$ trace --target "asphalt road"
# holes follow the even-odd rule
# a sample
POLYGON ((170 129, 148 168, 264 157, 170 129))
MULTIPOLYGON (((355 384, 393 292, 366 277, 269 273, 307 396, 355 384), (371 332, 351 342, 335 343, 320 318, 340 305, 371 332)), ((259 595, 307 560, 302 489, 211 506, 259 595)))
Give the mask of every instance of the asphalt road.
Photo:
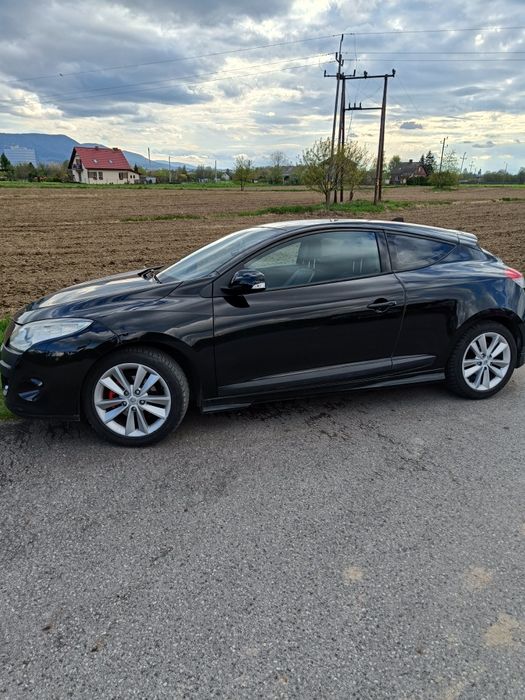
POLYGON ((0 424, 0 696, 51 698, 355 698, 496 699, 525 697, 525 566, 524 459, 525 370, 519 372, 501 395, 489 401, 471 402, 451 397, 439 385, 365 392, 267 406, 215 416, 189 415, 178 433, 152 449, 134 450, 108 446, 79 425, 18 422, 0 424))

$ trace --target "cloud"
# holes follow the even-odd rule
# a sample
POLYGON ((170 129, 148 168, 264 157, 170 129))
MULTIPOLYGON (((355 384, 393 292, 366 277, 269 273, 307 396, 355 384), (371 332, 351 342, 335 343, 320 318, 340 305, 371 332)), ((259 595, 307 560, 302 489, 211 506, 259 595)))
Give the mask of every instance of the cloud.
POLYGON ((473 149, 474 148, 481 149, 492 148, 496 146, 496 144, 492 141, 487 141, 484 143, 476 143, 472 144, 473 149))
POLYGON ((200 25, 214 26, 224 24, 230 24, 233 19, 248 17, 258 21, 281 15, 286 15, 292 4, 292 0, 266 0, 262 2, 258 0, 223 0, 219 3, 215 0, 194 0, 190 2, 173 2, 173 0, 149 0, 145 2, 141 0, 121 0, 120 4, 135 13, 148 16, 155 20, 161 19, 177 25, 190 22, 200 25))
MULTIPOLYGON (((470 149, 469 158, 486 148, 491 166, 499 167, 501 141, 514 153, 514 163, 525 159, 522 137, 525 102, 521 62, 505 60, 524 47, 525 33, 521 30, 404 34, 405 29, 479 26, 478 0, 453 1, 453 7, 416 0, 392 0, 388 3, 366 0, 240 0, 176 2, 172 0, 92 0, 88 3, 58 0, 48 3, 21 0, 0 4, 0 24, 4 41, 0 42, 0 92, 6 130, 64 132, 81 141, 106 141, 143 153, 150 146, 159 152, 198 154, 227 163, 241 150, 256 161, 275 149, 284 150, 291 160, 316 139, 330 134, 336 80, 322 77, 325 67, 331 74, 340 32, 346 28, 357 34, 344 36, 345 71, 380 73, 396 68, 396 77, 389 82, 386 143, 388 154, 399 153, 404 159, 415 158, 423 151, 438 151, 442 135, 449 134, 451 148, 470 149), (388 35, 362 34, 382 30, 395 32, 388 35)), ((379 120, 377 111, 348 114, 348 128, 371 151, 375 151, 379 120)), ((347 81, 347 101, 378 107, 383 86, 380 80, 347 81)), ((486 25, 505 25, 521 6, 521 0, 501 0, 492 11, 486 25)))

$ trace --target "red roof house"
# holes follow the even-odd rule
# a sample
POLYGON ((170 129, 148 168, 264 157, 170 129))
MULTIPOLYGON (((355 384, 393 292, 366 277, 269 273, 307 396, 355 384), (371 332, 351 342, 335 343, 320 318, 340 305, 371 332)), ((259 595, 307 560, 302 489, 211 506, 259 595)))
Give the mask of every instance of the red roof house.
POLYGON ((73 148, 68 167, 74 181, 82 183, 95 184, 124 184, 139 182, 139 175, 133 171, 122 151, 117 148, 109 148, 101 146, 88 147, 78 146, 73 148))

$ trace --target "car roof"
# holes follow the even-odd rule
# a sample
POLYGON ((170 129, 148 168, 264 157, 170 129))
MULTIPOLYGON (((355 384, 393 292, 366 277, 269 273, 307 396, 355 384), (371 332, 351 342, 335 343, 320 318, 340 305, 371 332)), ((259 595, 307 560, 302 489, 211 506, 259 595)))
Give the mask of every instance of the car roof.
POLYGON ((307 219, 269 223, 261 225, 266 228, 273 228, 288 232, 300 229, 301 230, 314 229, 322 227, 350 228, 367 228, 371 226, 378 228, 419 236, 436 238, 443 240, 470 245, 477 245, 478 239, 474 234, 456 230, 398 221, 379 220, 357 219, 307 219))

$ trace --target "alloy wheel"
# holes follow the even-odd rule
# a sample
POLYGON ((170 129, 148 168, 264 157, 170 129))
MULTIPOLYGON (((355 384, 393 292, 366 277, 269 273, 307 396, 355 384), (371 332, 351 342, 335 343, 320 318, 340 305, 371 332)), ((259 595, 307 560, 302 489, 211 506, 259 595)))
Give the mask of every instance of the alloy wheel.
POLYGON ((486 332, 479 335, 470 342, 463 356, 462 369, 464 380, 470 388, 480 392, 488 391, 494 388, 504 380, 510 368, 512 356, 508 341, 500 334, 496 332, 486 332))
POLYGON ((94 394, 94 404, 97 415, 103 424, 116 434, 128 437, 142 437, 158 430, 166 421, 170 413, 171 403, 171 394, 166 382, 157 371, 143 364, 137 363, 120 363, 104 372, 95 385, 94 394))

